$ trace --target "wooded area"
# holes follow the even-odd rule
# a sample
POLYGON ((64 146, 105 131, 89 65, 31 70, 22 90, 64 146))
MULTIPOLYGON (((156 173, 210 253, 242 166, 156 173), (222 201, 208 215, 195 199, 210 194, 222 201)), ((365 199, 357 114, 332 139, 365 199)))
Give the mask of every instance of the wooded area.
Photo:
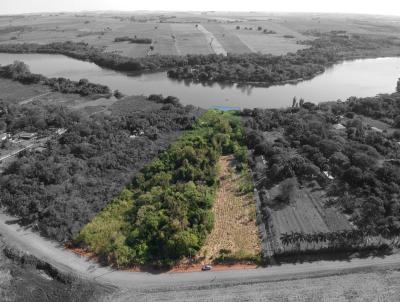
MULTIPOLYGON (((327 193, 330 199, 330 203, 349 215, 351 220, 362 232, 356 234, 381 235, 385 237, 400 235, 400 146, 398 142, 398 131, 388 131, 372 127, 362 119, 364 115, 382 120, 394 127, 398 127, 397 118, 400 113, 400 94, 395 93, 390 95, 382 95, 372 98, 353 98, 345 102, 322 103, 318 105, 303 102, 300 106, 295 102, 292 108, 281 110, 268 110, 256 109, 243 111, 247 128, 247 143, 249 148, 254 150, 255 155, 263 155, 266 160, 266 178, 261 186, 267 189, 286 179, 295 177, 301 185, 307 184, 311 181, 316 181, 327 193), (282 136, 272 141, 266 140, 264 135, 272 131, 282 131, 282 136)), ((340 236, 355 237, 354 232, 342 231, 340 236)), ((279 201, 285 203, 287 198, 283 198, 279 201)))
POLYGON ((187 56, 187 62, 184 66, 175 68, 168 71, 168 76, 177 79, 186 79, 194 81, 207 82, 250 83, 262 86, 268 86, 285 82, 302 80, 311 78, 322 72, 328 67, 343 60, 359 57, 366 57, 379 55, 382 50, 399 47, 400 43, 397 39, 388 39, 365 35, 351 35, 335 32, 319 34, 315 40, 302 41, 302 43, 310 46, 309 48, 298 50, 297 52, 279 56, 265 55, 254 53, 223 56, 212 55, 204 56, 195 56, 191 55, 187 56))
POLYGON ((139 173, 131 184, 84 228, 76 239, 77 244, 96 254, 105 262, 120 267, 144 264, 172 265, 184 257, 193 257, 201 247, 207 235, 213 227, 213 216, 211 210, 218 184, 217 162, 221 154, 236 154, 245 160, 240 154, 246 154, 246 148, 239 146, 243 136, 240 120, 230 114, 216 111, 208 111, 197 121, 192 130, 188 131, 156 159, 139 173))
POLYGON ((109 115, 104 114, 88 115, 81 111, 72 111, 60 106, 44 106, 34 103, 21 106, 2 104, 0 118, 6 127, 5 131, 13 133, 24 131, 38 132, 39 136, 48 134, 49 129, 66 128, 67 132, 48 141, 42 152, 22 152, 0 177, 0 202, 11 213, 21 218, 21 224, 30 225, 39 230, 44 236, 63 241, 71 239, 79 230, 131 181, 133 175, 162 151, 176 138, 180 131, 191 127, 197 116, 198 112, 194 107, 169 104, 161 106, 150 101, 143 101, 149 103, 149 110, 138 108, 109 115))
POLYGON ((85 79, 81 79, 80 81, 72 81, 68 79, 60 77, 58 78, 48 78, 42 75, 31 73, 28 66, 24 62, 16 61, 14 63, 6 66, 0 66, 0 77, 2 77, 14 80, 24 84, 42 83, 44 85, 51 87, 54 91, 58 91, 62 93, 74 93, 79 94, 82 96, 105 96, 110 97, 111 95, 110 89, 106 86, 92 83, 85 79))

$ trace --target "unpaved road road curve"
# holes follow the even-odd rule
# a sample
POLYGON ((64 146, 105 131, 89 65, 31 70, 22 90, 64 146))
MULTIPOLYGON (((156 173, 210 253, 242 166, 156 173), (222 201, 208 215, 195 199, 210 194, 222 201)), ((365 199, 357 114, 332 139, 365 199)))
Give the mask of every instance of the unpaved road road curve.
POLYGON ((346 261, 321 261, 298 264, 285 264, 278 266, 254 269, 181 273, 166 273, 156 274, 137 272, 115 271, 107 267, 100 267, 97 263, 75 254, 54 242, 45 239, 28 229, 25 229, 14 223, 9 223, 16 219, 5 214, 0 214, 0 233, 8 244, 34 255, 46 261, 62 271, 74 273, 81 277, 116 286, 123 291, 134 290, 136 294, 152 293, 156 292, 197 290, 215 288, 224 288, 232 286, 255 284, 279 280, 284 280, 349 273, 361 271, 392 269, 400 268, 400 253, 384 257, 371 257, 360 259, 353 259, 346 261))

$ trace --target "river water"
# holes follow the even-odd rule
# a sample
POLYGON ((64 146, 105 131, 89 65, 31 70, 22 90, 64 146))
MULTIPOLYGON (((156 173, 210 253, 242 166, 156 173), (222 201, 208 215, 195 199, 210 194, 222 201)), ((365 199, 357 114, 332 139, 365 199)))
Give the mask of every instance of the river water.
POLYGON ((32 72, 42 74, 48 77, 63 77, 75 80, 85 78, 92 82, 107 85, 113 90, 117 89, 127 95, 138 95, 161 94, 165 96, 172 95, 178 97, 183 104, 191 104, 205 108, 220 106, 247 108, 279 108, 291 105, 293 97, 301 98, 314 103, 341 99, 345 101, 348 97, 355 96, 361 97, 374 96, 379 93, 391 93, 395 91, 396 83, 400 75, 400 57, 392 58, 362 59, 344 62, 327 69, 324 73, 313 78, 296 84, 288 84, 269 87, 240 87, 234 85, 190 83, 183 81, 169 79, 165 72, 137 75, 131 75, 102 68, 92 63, 77 60, 60 55, 32 54, 8 54, 0 53, 0 64, 5 65, 17 60, 23 61, 30 66, 32 72))

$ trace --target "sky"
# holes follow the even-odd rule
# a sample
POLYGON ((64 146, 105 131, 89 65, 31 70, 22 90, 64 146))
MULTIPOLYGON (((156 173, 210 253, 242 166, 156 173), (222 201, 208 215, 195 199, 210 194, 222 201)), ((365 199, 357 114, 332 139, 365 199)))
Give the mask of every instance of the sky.
POLYGON ((333 1, 319 0, 228 0, 146 0, 142 1, 134 0, 0 0, 0 14, 11 14, 26 13, 49 12, 74 11, 116 10, 121 11, 150 10, 175 11, 252 11, 275 12, 314 12, 337 13, 352 13, 371 14, 394 15, 400 16, 400 0, 366 0, 362 1, 358 0, 335 0, 333 1))

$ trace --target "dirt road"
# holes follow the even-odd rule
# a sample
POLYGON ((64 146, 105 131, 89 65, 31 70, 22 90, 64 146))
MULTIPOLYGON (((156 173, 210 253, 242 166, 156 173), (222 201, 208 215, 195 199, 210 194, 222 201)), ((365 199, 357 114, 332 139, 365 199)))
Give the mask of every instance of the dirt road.
POLYGON ((251 290, 252 285, 280 280, 289 280, 320 276, 326 276, 339 274, 400 268, 400 255, 396 254, 380 258, 353 259, 346 261, 322 261, 299 264, 286 264, 279 266, 253 269, 181 273, 164 273, 156 274, 137 272, 115 271, 107 267, 101 267, 96 263, 73 253, 54 242, 45 239, 28 229, 22 228, 13 222, 14 218, 4 214, 0 214, 0 233, 8 244, 30 253, 48 262, 61 271, 75 273, 81 277, 122 288, 120 292, 133 291, 138 295, 152 292, 181 291, 231 287, 245 285, 251 290))

